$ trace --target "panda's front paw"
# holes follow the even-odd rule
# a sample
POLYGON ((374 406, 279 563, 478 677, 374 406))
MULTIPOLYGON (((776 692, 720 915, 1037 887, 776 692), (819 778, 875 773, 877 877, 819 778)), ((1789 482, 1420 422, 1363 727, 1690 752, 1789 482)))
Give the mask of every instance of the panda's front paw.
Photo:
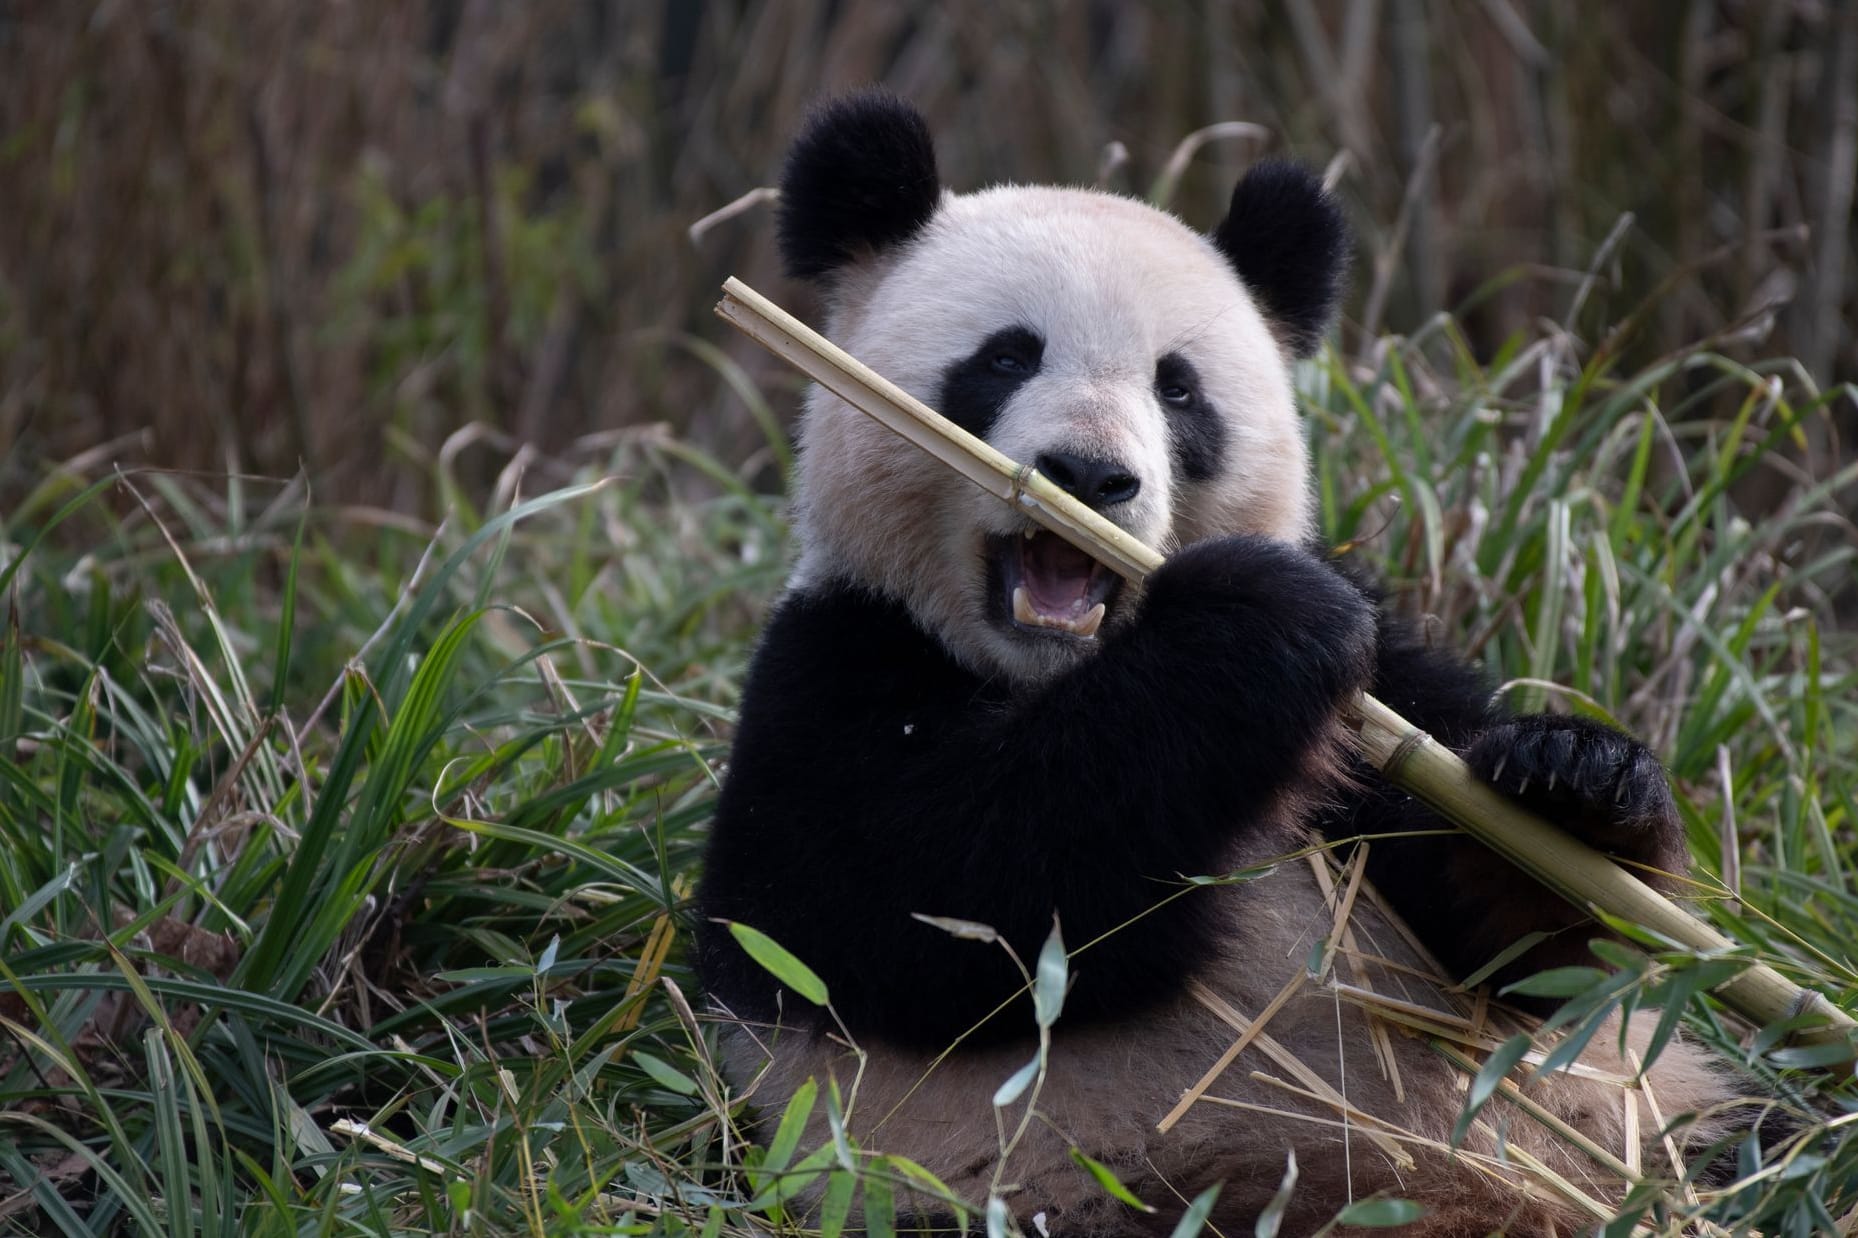
POLYGON ((1259 669, 1270 664, 1282 673, 1285 688, 1312 686, 1332 701, 1366 686, 1371 675, 1376 647, 1375 605, 1359 588, 1316 556, 1296 546, 1261 536, 1237 535, 1202 540, 1176 552, 1149 581, 1146 620, 1175 634, 1221 644, 1215 663, 1259 669))
POLYGON ((1639 741, 1594 720, 1570 716, 1532 715, 1504 721, 1483 732, 1464 755, 1474 773, 1556 825, 1597 848, 1627 860, 1680 876, 1688 870, 1689 856, 1683 828, 1661 766, 1655 754, 1639 741))

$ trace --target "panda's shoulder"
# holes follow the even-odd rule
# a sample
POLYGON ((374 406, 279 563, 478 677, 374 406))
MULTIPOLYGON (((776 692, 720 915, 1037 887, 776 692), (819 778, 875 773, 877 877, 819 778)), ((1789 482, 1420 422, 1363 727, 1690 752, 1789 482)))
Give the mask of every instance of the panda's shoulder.
POLYGON ((1376 607, 1377 643, 1372 692, 1399 713, 1444 742, 1455 745, 1467 739, 1488 722, 1492 710, 1489 677, 1461 651, 1444 642, 1431 619, 1406 613, 1390 596, 1382 580, 1358 560, 1344 555, 1329 557, 1332 567, 1362 591, 1376 607))
POLYGON ((747 691, 752 696, 819 701, 897 691, 914 682, 929 686, 968 676, 936 640, 922 631, 901 602, 846 583, 824 582, 791 589, 777 602, 765 626, 751 663, 747 691))

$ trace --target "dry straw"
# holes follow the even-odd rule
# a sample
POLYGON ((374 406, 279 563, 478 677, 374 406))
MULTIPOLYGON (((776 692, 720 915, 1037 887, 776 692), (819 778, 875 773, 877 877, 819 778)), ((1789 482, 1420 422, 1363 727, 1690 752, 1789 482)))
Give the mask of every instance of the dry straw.
MULTIPOLYGON (((1598 852, 1509 801, 1473 776, 1460 758, 1369 694, 1361 695, 1352 714, 1362 752, 1384 775, 1579 907, 1641 926, 1699 952, 1729 952, 1737 945, 1598 852)), ((716 313, 821 385, 1130 580, 1138 581, 1161 565, 1161 556, 1030 468, 1017 463, 954 424, 866 366, 737 279, 728 279, 716 313)), ((1797 985, 1767 965, 1754 963, 1714 990, 1719 999, 1760 1026, 1808 1014, 1819 1020, 1794 1035, 1800 1042, 1852 1044, 1858 1024, 1821 994, 1797 985)))

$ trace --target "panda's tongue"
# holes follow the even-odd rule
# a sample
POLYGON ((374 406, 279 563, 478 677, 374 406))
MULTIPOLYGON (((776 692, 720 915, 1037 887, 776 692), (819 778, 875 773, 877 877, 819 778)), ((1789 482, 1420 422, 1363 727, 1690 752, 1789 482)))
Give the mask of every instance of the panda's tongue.
POLYGON ((1040 532, 1020 542, 1020 559, 1024 606, 1015 598, 1016 619, 1044 626, 1062 627, 1084 635, 1093 635, 1101 618, 1102 607, 1090 605, 1091 586, 1098 566, 1090 556, 1049 532, 1040 532))

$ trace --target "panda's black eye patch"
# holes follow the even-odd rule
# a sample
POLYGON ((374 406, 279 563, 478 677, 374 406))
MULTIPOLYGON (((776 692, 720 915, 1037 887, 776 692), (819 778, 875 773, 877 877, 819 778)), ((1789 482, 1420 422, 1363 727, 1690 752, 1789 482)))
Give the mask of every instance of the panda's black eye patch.
POLYGON ((1030 329, 1023 326, 1015 326, 996 332, 988 337, 977 352, 990 354, 990 365, 995 371, 1004 375, 1029 376, 1039 370, 1044 346, 1044 340, 1030 329))
POLYGON ((997 417, 1016 390, 1040 371, 1045 341, 1028 326, 1014 325, 991 333, 969 355, 949 366, 944 372, 938 410, 971 433, 985 439, 997 417))
POLYGON ((1177 409, 1184 409, 1194 406, 1198 400, 1198 375, 1191 364, 1178 354, 1171 353, 1162 357, 1157 364, 1155 386, 1157 394, 1164 404, 1177 409))
POLYGON ((1173 452, 1178 466, 1185 477, 1193 481, 1207 481, 1216 474, 1225 445, 1222 421, 1206 396, 1198 372, 1186 358, 1177 353, 1169 353, 1159 359, 1156 366, 1154 390, 1169 418, 1173 452))

